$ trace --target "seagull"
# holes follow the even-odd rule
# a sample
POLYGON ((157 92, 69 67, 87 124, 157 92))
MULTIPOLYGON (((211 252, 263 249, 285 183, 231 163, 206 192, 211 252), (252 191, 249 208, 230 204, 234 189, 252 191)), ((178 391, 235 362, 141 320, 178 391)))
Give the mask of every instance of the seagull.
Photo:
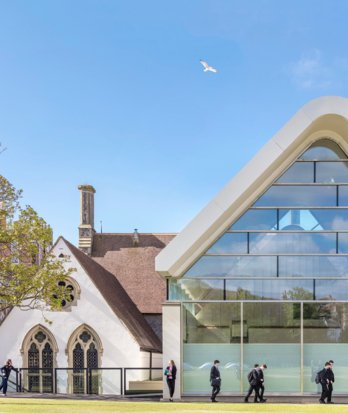
POLYGON ((204 68, 204 72, 209 71, 216 73, 217 73, 217 70, 211 66, 206 62, 204 60, 200 60, 200 62, 203 66, 204 68))

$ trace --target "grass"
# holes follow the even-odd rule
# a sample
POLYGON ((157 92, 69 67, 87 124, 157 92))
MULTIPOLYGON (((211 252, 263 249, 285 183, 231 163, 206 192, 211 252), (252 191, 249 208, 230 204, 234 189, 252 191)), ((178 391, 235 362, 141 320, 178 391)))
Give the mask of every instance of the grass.
POLYGON ((92 401, 41 399, 27 399, 7 398, 0 400, 0 413, 100 413, 106 412, 113 413, 127 413, 140 412, 144 413, 169 412, 180 412, 184 413, 191 412, 200 413, 221 412, 249 413, 253 412, 276 413, 348 413, 348 405, 330 405, 308 404, 269 404, 255 405, 251 404, 221 403, 217 404, 205 403, 170 403, 152 402, 100 401, 92 401))

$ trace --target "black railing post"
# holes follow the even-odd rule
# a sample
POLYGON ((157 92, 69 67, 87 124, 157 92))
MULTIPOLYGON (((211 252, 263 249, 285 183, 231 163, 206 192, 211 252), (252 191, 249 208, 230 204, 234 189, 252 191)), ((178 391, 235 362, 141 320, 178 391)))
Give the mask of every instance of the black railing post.
POLYGON ((122 396, 124 395, 123 388, 123 368, 120 368, 120 395, 122 396))
POLYGON ((57 368, 54 368, 54 394, 57 394, 57 368))
POLYGON ((19 369, 20 374, 19 378, 20 382, 20 392, 23 392, 22 379, 22 369, 19 369))
POLYGON ((127 395, 127 380, 126 378, 127 368, 124 368, 124 395, 127 395))

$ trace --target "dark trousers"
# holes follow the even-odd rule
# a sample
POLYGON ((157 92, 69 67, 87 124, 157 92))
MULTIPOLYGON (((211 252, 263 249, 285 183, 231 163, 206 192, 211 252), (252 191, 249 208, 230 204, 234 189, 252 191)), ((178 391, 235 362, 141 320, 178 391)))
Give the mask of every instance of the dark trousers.
POLYGON ((169 389, 170 397, 171 398, 173 398, 174 390, 175 392, 175 379, 171 379, 167 378, 167 384, 169 389))
POLYGON ((215 385, 217 386, 211 386, 213 387, 212 390, 212 394, 211 399, 214 400, 215 400, 215 399, 217 395, 220 391, 220 385, 215 385))
POLYGON ((7 393, 8 379, 7 377, 2 377, 2 382, 0 386, 0 392, 2 388, 3 391, 3 394, 6 394, 7 393))
POLYGON ((254 392, 254 401, 257 402, 257 399, 261 400, 260 394, 259 393, 260 387, 257 385, 251 385, 251 383, 247 394, 245 397, 245 400, 249 400, 248 399, 254 390, 255 394, 254 392))
POLYGON ((328 384, 328 388, 327 401, 330 402, 331 402, 332 394, 333 390, 333 386, 332 383, 330 383, 328 384))
POLYGON ((322 391, 320 399, 321 401, 325 401, 326 397, 327 398, 329 394, 329 384, 325 382, 321 382, 322 390, 322 391))
POLYGON ((259 388, 260 400, 263 400, 263 397, 265 388, 263 384, 261 384, 259 388))

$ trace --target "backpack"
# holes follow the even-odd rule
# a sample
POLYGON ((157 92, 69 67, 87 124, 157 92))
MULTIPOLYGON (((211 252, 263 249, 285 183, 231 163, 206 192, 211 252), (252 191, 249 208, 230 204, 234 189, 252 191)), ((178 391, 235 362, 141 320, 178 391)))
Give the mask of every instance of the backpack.
POLYGON ((251 370, 248 374, 247 378, 249 383, 251 383, 251 382, 253 379, 253 370, 251 370))
POLYGON ((315 379, 315 383, 318 384, 321 382, 321 378, 323 373, 323 370, 320 370, 320 371, 316 373, 315 379))

